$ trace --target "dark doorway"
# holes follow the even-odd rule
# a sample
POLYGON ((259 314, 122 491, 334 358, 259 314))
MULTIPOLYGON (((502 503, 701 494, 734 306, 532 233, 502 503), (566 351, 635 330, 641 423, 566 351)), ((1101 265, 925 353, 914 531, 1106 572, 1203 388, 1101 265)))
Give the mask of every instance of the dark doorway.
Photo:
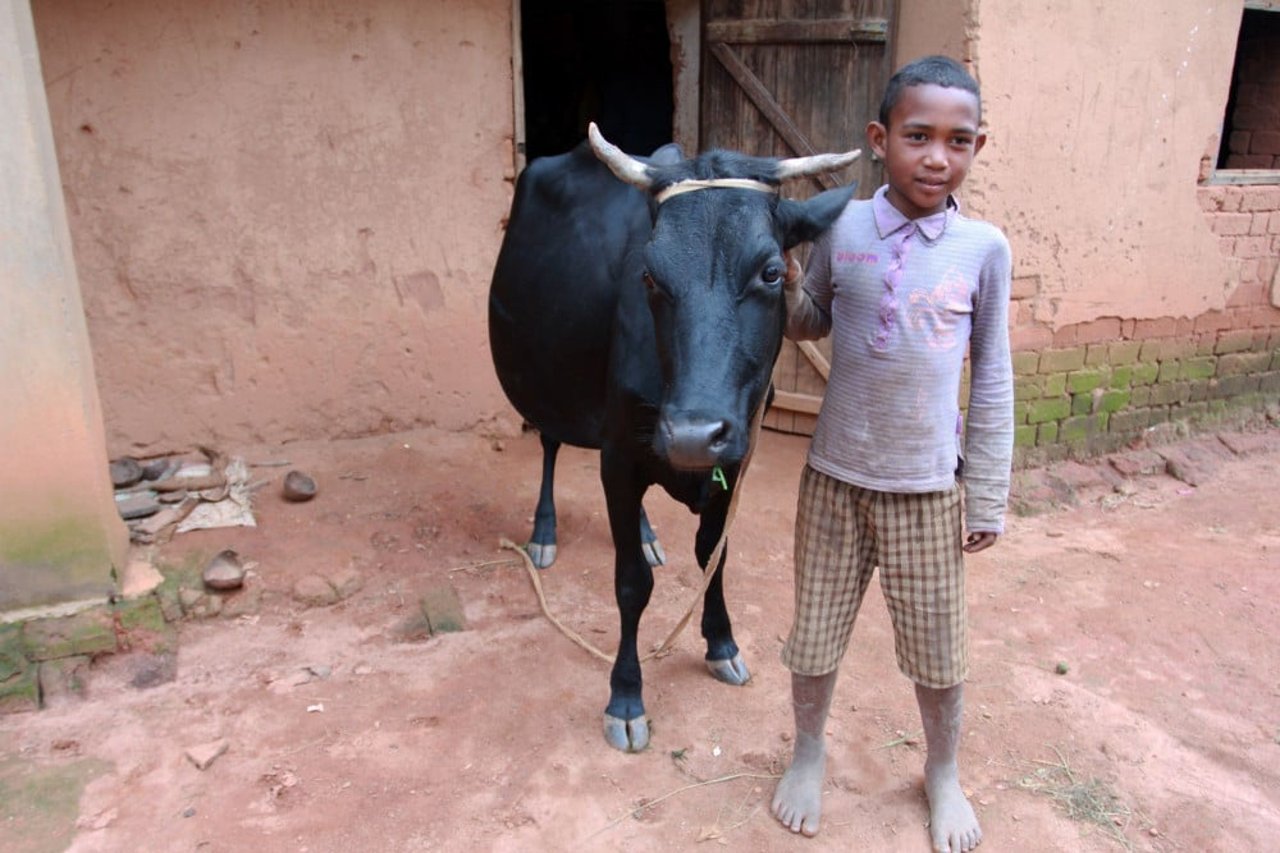
POLYGON ((673 76, 663 0, 521 0, 526 150, 527 159, 566 152, 585 139, 588 121, 595 121, 607 138, 628 153, 645 154, 672 140, 673 102, 673 76))

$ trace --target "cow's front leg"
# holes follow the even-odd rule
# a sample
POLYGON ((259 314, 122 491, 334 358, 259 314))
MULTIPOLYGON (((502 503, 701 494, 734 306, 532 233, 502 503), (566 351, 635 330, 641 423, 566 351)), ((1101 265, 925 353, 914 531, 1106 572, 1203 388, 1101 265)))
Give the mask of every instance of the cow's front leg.
POLYGON ((610 679, 610 699, 604 713, 603 728, 606 741, 617 749, 630 752, 642 751, 649 744, 649 728, 642 697, 642 677, 637 648, 638 625, 654 585, 652 571, 642 548, 639 521, 644 490, 631 463, 625 459, 612 459, 606 451, 602 456, 601 472, 605 490, 610 525, 615 547, 615 596, 620 618, 620 640, 610 679))
MULTIPOLYGON (((750 674, 734 639, 723 592, 724 571, 729 546, 726 540, 716 572, 706 590, 701 625, 701 631, 707 645, 705 661, 709 671, 716 679, 735 686, 745 685, 750 679, 750 674)), ((703 513, 696 538, 695 553, 699 564, 706 572, 713 551, 724 529, 727 506, 726 500, 717 502, 703 513)))
POLYGON ((555 561, 557 553, 557 524, 554 500, 554 471, 560 443, 540 433, 540 439, 543 450, 542 476, 538 501, 534 516, 534 525, 531 537, 526 549, 534 565, 539 569, 545 569, 555 561))

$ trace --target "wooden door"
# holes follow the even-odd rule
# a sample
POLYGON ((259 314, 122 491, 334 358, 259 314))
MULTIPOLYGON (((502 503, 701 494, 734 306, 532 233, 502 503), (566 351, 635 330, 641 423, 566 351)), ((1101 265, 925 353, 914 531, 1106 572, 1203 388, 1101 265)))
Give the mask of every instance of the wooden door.
MULTIPOLYGON (((865 126, 876 118, 883 89, 892 70, 889 37, 895 0, 705 0, 701 100, 701 147, 728 148, 755 155, 789 157, 862 148, 864 157, 845 171, 788 186, 784 191, 792 198, 807 198, 822 189, 858 180, 857 198, 868 198, 881 183, 881 170, 865 145, 865 126)), ((829 370, 830 346, 826 340, 796 344, 786 340, 774 374, 775 400, 763 424, 781 431, 812 434, 829 370)))

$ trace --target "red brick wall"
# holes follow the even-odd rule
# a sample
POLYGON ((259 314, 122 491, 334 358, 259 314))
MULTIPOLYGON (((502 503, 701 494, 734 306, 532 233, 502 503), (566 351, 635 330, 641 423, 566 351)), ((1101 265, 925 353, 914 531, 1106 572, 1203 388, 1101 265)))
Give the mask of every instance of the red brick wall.
POLYGON ((1109 452, 1121 447, 1153 426, 1168 422, 1211 422, 1241 408, 1260 408, 1280 403, 1280 309, 1273 304, 1273 282, 1280 264, 1280 185, 1230 186, 1212 184, 1198 188, 1200 205, 1224 255, 1240 259, 1240 281, 1223 308, 1192 317, 1129 318, 1108 316, 1054 330, 1034 322, 1032 307, 1040 283, 1035 275, 1013 281, 1011 323, 1017 399, 1017 444, 1021 460, 1030 461, 1109 452))
POLYGON ((1226 123, 1229 129, 1226 160, 1221 165, 1228 169, 1280 169, 1280 12, 1246 11, 1245 24, 1237 53, 1233 108, 1226 123))

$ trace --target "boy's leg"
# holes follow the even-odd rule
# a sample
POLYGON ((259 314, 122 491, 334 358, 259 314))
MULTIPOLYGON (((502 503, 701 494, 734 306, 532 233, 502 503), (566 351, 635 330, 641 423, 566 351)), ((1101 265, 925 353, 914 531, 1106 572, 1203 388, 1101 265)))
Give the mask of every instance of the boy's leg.
POLYGON ((790 635, 782 651, 782 661, 792 673, 792 698, 796 732, 792 763, 778 786, 771 805, 774 816, 790 830, 812 836, 818 832, 826 757, 825 728, 839 666, 874 565, 874 536, 864 532, 867 502, 863 491, 805 467, 802 475, 797 510, 795 550, 795 616, 790 635))
POLYGON ((772 812, 781 823, 792 831, 810 836, 817 834, 820 822, 822 786, 826 767, 825 728, 838 670, 834 670, 826 675, 816 676, 792 675, 792 697, 795 725, 794 751, 791 764, 778 784, 772 803, 772 812))
POLYGON ((913 681, 926 739, 925 787, 930 809, 930 830, 934 850, 950 853, 975 849, 982 837, 975 815, 960 786, 957 759, 961 727, 963 682, 968 670, 967 609, 965 605, 960 488, 912 495, 883 494, 876 517, 881 533, 881 582, 895 629, 895 649, 900 670, 913 681), (936 688, 922 685, 953 685, 936 688))
POLYGON ((930 688, 917 684, 915 690, 926 740, 925 787, 930 809, 930 829, 934 851, 949 853, 974 850, 982 840, 982 834, 975 814, 960 785, 958 769, 958 750, 961 727, 963 684, 941 689, 930 688))

